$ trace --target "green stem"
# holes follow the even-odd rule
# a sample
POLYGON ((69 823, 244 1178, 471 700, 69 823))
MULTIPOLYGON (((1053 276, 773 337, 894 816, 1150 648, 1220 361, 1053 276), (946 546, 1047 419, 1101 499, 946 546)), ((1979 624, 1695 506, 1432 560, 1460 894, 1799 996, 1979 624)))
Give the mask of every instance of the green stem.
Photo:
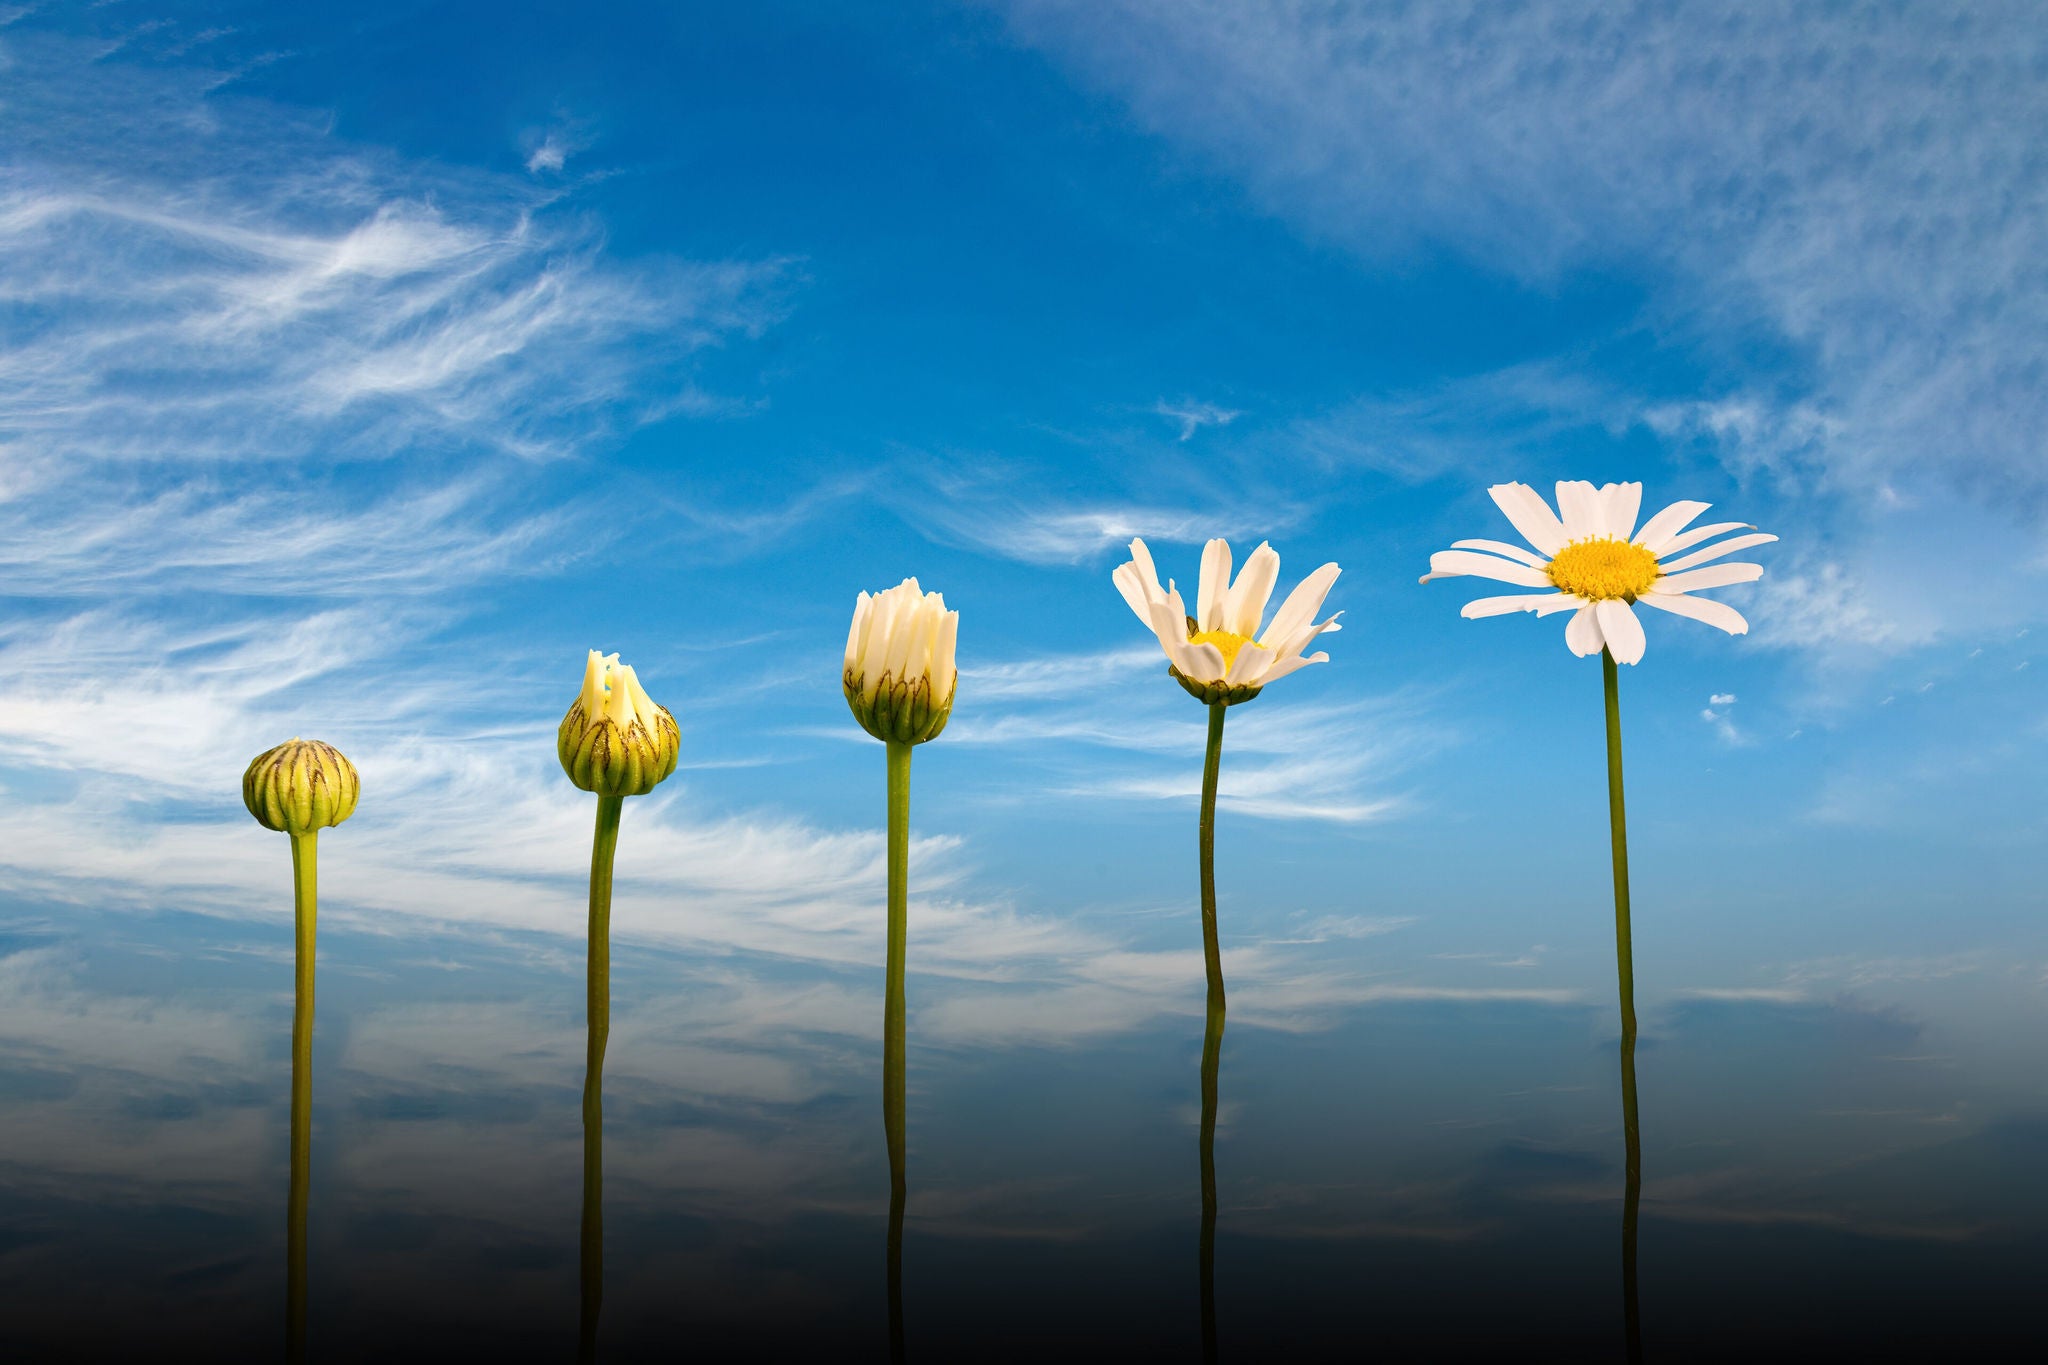
POLYGON ((306 1359, 306 1221, 310 1176, 311 1049, 314 1020, 317 907, 317 833, 292 834, 295 913, 295 1002, 293 1015, 287 1237, 287 1359, 294 1362, 306 1359))
POLYGON ((1199 849, 1201 905, 1205 964, 1211 1009, 1221 1010, 1225 998, 1218 936, 1214 868, 1215 809, 1220 775, 1220 764, 1226 707, 1224 703, 1213 703, 1210 708, 1199 826, 1199 849))
POLYGON ((1226 1000, 1220 953, 1214 871, 1215 814, 1226 709, 1224 703, 1212 703, 1210 708, 1199 823, 1199 872, 1205 968, 1207 980, 1206 1021, 1201 1077, 1202 1111, 1199 1145, 1201 1176, 1202 1218, 1198 1252, 1202 1345, 1205 1362, 1217 1358, 1214 1293, 1214 1240, 1217 1206, 1214 1153, 1218 1074, 1226 1011, 1226 1000))
POLYGON ((1628 867, 1624 800, 1621 729, 1618 694, 1618 669, 1611 652, 1603 651, 1608 773, 1617 958, 1623 1035, 1632 1045, 1637 1025, 1634 998, 1628 867))
POLYGON ((891 1175, 891 1213, 888 1252, 889 1325, 891 1360, 904 1358, 901 1294, 901 1236, 903 1208, 906 1196, 906 1016, 905 985, 910 789, 912 745, 892 742, 887 744, 887 842, 888 898, 884 1029, 883 1098, 885 1135, 891 1175))
POLYGON ((1628 1360, 1640 1360, 1641 1352, 1637 1286, 1637 1232, 1641 1178, 1641 1150, 1635 1062, 1638 1027, 1634 999, 1633 964, 1617 665, 1610 651, 1602 650, 1617 954, 1621 1019, 1620 1057, 1625 1141, 1625 1190, 1623 1220, 1623 1274, 1625 1334, 1628 1360))
POLYGON ((902 1237, 905 1194, 901 1184, 892 1189, 887 1246, 887 1280, 890 1357, 891 1362, 901 1362, 905 1357, 902 1303, 902 1237))
POLYGON ((595 1360, 599 1317, 603 1298, 602 1109, 602 1072, 609 1031, 609 925, 614 861, 623 797, 599 796, 590 875, 586 987, 586 1074, 582 1098, 583 1140, 583 1176, 580 1239, 580 1274, 579 1357, 586 1362, 595 1360))
POLYGON ((1202 1109, 1199 1144, 1202 1214, 1199 1244, 1199 1280, 1203 1360, 1213 1363, 1217 1358, 1214 1281, 1214 1246, 1217 1205, 1214 1150, 1221 1048, 1225 1024, 1225 1002, 1218 982, 1209 991, 1201 1076, 1202 1109))
POLYGON ((1640 1150, 1635 1071, 1635 1039, 1632 1033, 1624 1036, 1621 1058, 1626 1147, 1625 1190, 1622 1233, 1624 1316, 1626 1359, 1633 1365, 1642 1360, 1637 1272, 1637 1235, 1641 1185, 1640 1150))

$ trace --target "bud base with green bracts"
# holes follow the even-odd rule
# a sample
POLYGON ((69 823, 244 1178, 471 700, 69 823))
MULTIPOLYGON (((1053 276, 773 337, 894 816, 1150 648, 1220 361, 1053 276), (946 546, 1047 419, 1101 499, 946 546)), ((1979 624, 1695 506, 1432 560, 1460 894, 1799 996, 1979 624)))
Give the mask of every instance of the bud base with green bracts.
POLYGON ((1206 705, 1233 705, 1247 701, 1257 696, 1262 689, 1258 686, 1230 685, 1221 681, 1204 683, 1190 679, 1169 663, 1169 674, 1193 697, 1206 705))
POLYGON ((915 745, 937 737, 948 723, 957 689, 957 681, 940 704, 933 705, 930 678, 921 675, 900 683, 886 672, 871 696, 866 692, 864 675, 857 676, 849 669, 843 673, 843 691, 853 716, 868 734, 885 742, 915 745))
POLYGON ((676 722, 667 708, 657 707, 652 732, 636 718, 624 726, 603 715, 591 722, 580 699, 571 706, 558 731, 558 757, 575 786, 600 796, 619 797, 646 794, 673 773, 679 760, 680 738, 676 722))

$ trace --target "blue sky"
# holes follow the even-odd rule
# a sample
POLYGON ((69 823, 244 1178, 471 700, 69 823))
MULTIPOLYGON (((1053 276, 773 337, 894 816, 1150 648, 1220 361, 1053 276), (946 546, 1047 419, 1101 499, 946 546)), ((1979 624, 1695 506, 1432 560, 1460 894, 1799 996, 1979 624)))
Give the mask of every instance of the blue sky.
POLYGON ((1509 530, 1483 494, 1491 482, 1641 479, 1649 507, 1689 497, 1779 534, 1760 585, 1719 591, 1755 624, 1742 640, 1663 618, 1624 684, 1642 990, 1818 999, 1933 982, 2037 1012, 2048 963, 2039 917, 2048 719, 2035 662, 2048 596, 2048 454, 2045 450, 2048 32, 2028 6, 1638 7, 1632 11, 1132 2, 948 6, 24 6, 0 14, 0 891, 58 922, 66 904, 281 919, 282 849, 240 811, 235 780, 249 756, 296 732, 336 742, 362 769, 364 804, 322 861, 331 913, 390 934, 580 929, 589 804, 557 770, 550 738, 592 647, 620 651, 683 726, 683 771, 628 815, 617 930, 778 974, 879 961, 881 757, 839 700, 838 654, 855 594, 914 574, 962 610, 960 698, 951 730, 917 759, 914 953, 927 1029, 993 1041, 1098 1036, 1196 1006, 1193 828, 1202 721, 1108 581, 1134 533, 1186 584, 1207 535, 1277 546, 1284 589, 1325 559, 1342 563, 1330 656, 1231 716, 1219 861, 1237 1019, 1303 1029, 1380 998, 1605 1001, 1611 990, 1597 666, 1567 653, 1558 620, 1460 621, 1467 584, 1416 585, 1432 549, 1509 530))

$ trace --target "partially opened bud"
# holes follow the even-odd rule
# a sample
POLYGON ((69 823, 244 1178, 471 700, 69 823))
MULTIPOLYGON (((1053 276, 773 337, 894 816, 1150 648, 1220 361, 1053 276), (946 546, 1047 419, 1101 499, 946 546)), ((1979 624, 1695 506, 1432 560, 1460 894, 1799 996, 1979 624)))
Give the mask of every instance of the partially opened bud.
POLYGON ((594 650, 589 652, 582 693, 566 715, 558 731, 558 757, 576 786, 602 796, 620 797, 647 793, 674 771, 679 758, 680 732, 669 710, 654 704, 639 684, 633 668, 619 664, 617 654, 601 655, 594 650))
POLYGON ((887 742, 915 744, 937 737, 949 720, 957 679, 955 660, 958 611, 947 611, 941 593, 924 593, 912 577, 896 587, 875 595, 861 593, 857 602, 844 657, 843 690, 854 716, 868 733, 887 742))
POLYGON ((256 820, 266 828, 302 836, 345 821, 355 809, 361 791, 357 770, 345 756, 328 744, 295 738, 254 758, 245 771, 243 783, 245 805, 256 820))

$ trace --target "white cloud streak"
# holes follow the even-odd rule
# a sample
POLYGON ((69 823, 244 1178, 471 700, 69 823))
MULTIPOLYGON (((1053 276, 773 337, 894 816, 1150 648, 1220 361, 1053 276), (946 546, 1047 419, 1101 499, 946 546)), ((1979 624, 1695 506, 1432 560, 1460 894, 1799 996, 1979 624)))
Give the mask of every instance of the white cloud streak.
POLYGON ((1252 3, 1248 0, 1015 0, 1017 30, 1126 96, 1147 125, 1202 149, 1271 203, 1320 232, 1379 255, 1447 242, 1491 266, 1544 282, 1583 264, 1635 263, 1671 269, 1685 284, 1664 302, 1713 327, 1765 326, 1811 358, 1812 395, 1788 403, 1772 392, 1738 393, 1683 418, 1721 434, 1737 458, 1808 467, 1835 481, 1932 461, 1966 484, 2042 496, 2042 338, 2048 335, 2048 180, 2035 155, 2034 129, 2048 120, 2048 91, 2038 79, 2048 40, 2031 5, 1749 6, 1737 14, 1710 2, 1590 9, 1574 5, 1252 3))
POLYGON ((1181 444, 1190 441, 1199 430, 1208 426, 1227 426, 1244 413, 1240 410, 1228 409, 1212 403, 1189 400, 1172 403, 1162 400, 1154 406, 1154 412, 1177 424, 1179 429, 1177 439, 1181 444))

